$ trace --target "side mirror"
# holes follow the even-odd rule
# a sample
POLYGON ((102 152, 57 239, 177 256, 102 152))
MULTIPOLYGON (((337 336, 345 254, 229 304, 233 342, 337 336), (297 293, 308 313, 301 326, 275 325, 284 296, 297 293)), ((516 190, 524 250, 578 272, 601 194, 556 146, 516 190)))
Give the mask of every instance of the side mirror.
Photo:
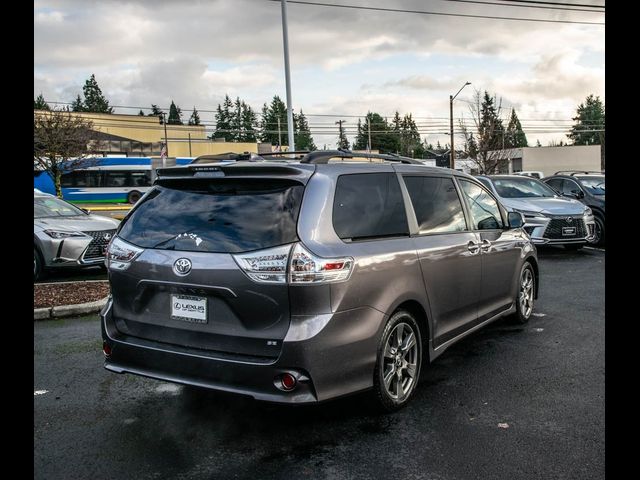
POLYGON ((81 210, 87 214, 89 214, 92 212, 89 209, 85 208, 81 208, 81 210))
POLYGON ((572 194, 574 195, 576 199, 580 199, 584 198, 585 195, 583 191, 581 190, 572 190, 572 194))
POLYGON ((509 212, 508 215, 508 222, 509 228, 521 228, 524 224, 524 219, 523 215, 519 212, 509 212))

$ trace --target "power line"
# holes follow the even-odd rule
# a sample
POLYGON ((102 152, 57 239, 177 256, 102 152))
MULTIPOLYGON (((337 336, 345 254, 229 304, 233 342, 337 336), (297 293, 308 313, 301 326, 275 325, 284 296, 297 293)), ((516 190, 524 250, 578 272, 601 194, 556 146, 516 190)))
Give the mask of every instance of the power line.
MULTIPOLYGON (((443 1, 459 3, 465 3, 487 5, 506 7, 525 8, 532 8, 553 10, 574 11, 583 12, 600 13, 604 13, 603 11, 593 10, 578 8, 570 8, 559 6, 528 5, 514 5, 502 3, 493 2, 489 1, 467 0, 439 0, 443 1)), ((595 6, 592 8, 605 8, 595 6)), ((537 2, 527 2, 530 3, 539 3, 537 2)), ((561 3, 556 5, 562 5, 561 3)))
POLYGON ((599 8, 604 9, 605 7, 604 5, 582 4, 556 2, 538 1, 524 0, 502 0, 507 1, 513 3, 539 4, 551 5, 566 6, 586 7, 595 8, 599 8))
MULTIPOLYGON (((426 15, 474 18, 515 21, 539 22, 546 23, 578 24, 589 25, 599 25, 604 26, 605 22, 594 22, 544 19, 538 19, 518 17, 501 17, 486 15, 460 14, 417 10, 399 9, 393 9, 389 8, 339 4, 294 0, 288 0, 288 3, 312 6, 318 6, 360 10, 364 10, 399 13, 408 13, 426 15)), ((280 0, 266 0, 272 2, 280 2, 280 0)))

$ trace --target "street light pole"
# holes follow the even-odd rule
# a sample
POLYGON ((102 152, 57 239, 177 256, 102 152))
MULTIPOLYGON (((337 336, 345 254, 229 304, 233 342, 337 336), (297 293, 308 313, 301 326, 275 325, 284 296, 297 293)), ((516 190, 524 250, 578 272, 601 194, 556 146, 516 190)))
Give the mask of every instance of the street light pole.
POLYGON ((453 116, 453 101, 462 90, 466 86, 472 84, 467 81, 458 91, 455 95, 450 95, 450 168, 455 170, 455 154, 454 139, 453 116))
POLYGON ((286 0, 281 0, 282 23, 283 33, 284 58, 285 64, 286 95, 287 101, 288 134, 289 140, 289 151, 295 151, 295 149, 293 115, 291 93, 290 67, 289 58, 288 30, 287 15, 287 4, 286 0))

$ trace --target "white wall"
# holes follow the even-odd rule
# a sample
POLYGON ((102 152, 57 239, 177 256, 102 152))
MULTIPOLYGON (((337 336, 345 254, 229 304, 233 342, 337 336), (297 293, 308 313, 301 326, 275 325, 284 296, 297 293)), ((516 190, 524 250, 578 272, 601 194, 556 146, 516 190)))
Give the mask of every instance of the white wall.
POLYGON ((550 176, 561 170, 575 170, 600 171, 600 145, 590 145, 588 146, 539 147, 528 147, 522 149, 522 170, 527 171, 542 171, 545 176, 550 176))

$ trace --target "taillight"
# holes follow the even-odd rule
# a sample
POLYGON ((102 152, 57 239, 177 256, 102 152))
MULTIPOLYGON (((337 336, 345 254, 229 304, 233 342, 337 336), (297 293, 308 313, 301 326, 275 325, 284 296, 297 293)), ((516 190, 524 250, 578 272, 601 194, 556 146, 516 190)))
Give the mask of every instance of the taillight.
POLYGON ((291 249, 291 245, 287 245, 244 254, 234 255, 233 256, 237 263, 252 280, 263 283, 286 283, 287 265, 289 253, 291 249))
POLYGON ((352 257, 334 258, 321 258, 308 251, 301 243, 296 243, 293 248, 289 245, 233 256, 237 263, 252 280, 263 283, 284 283, 288 282, 292 284, 312 284, 338 282, 348 279, 353 268, 354 261, 352 257))
POLYGON ((114 270, 126 270, 134 259, 138 257, 144 250, 138 247, 132 245, 122 240, 118 237, 114 237, 109 244, 107 249, 105 262, 107 267, 114 270))
POLYGON ((293 248, 289 271, 289 279, 291 283, 301 284, 316 283, 328 283, 344 281, 348 279, 353 268, 354 261, 352 257, 334 258, 331 259, 318 257, 310 252, 301 244, 297 243, 293 248))

